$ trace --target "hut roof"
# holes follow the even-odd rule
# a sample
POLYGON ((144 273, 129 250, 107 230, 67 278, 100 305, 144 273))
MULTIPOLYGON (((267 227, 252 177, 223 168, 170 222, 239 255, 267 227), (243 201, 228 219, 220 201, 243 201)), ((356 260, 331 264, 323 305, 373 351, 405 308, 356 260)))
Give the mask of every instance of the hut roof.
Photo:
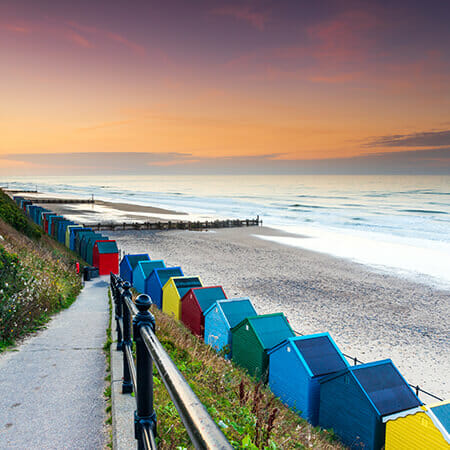
POLYGON ((155 273, 158 277, 160 281, 162 286, 164 286, 168 280, 172 277, 181 276, 183 275, 182 271, 180 267, 171 267, 167 268, 155 269, 155 273))
POLYGON ((275 313, 273 314, 269 314, 251 317, 246 319, 252 327, 261 343, 264 349, 270 349, 286 339, 295 335, 283 313, 275 313))
POLYGON ((178 293, 182 298, 190 288, 195 287, 201 287, 202 285, 200 279, 197 277, 188 277, 183 276, 179 277, 174 277, 174 283, 178 291, 178 293))
POLYGON ((144 276, 144 278, 147 278, 155 268, 164 268, 165 266, 164 261, 162 260, 153 260, 151 261, 139 261, 138 264, 141 268, 143 272, 144 276))
POLYGON ((134 269, 137 265, 139 261, 146 261, 150 260, 150 258, 148 254, 132 254, 134 255, 129 254, 127 255, 125 255, 125 257, 128 261, 132 269, 134 269))
MULTIPOLYGON (((410 388, 408 384, 390 359, 350 367, 346 369, 354 378, 365 394, 379 415, 383 416, 410 409, 422 405, 422 403, 410 388)), ((320 380, 322 382, 330 380, 340 375, 346 371, 341 372, 331 375, 320 380)))
POLYGON ((216 286, 212 287, 202 287, 192 288, 193 293, 197 300, 202 311, 205 312, 213 304, 218 300, 226 299, 226 296, 221 286, 216 286))
POLYGON ((292 339, 293 343, 297 348, 303 359, 314 376, 319 376, 343 370, 348 366, 343 356, 334 343, 330 336, 327 333, 318 335, 296 337, 292 339))
POLYGON ((447 441, 449 442, 448 437, 450 433, 450 401, 445 402, 441 402, 441 403, 429 406, 428 409, 438 420, 442 426, 442 427, 446 432, 447 437, 447 441))
POLYGON ((300 358, 310 371, 310 376, 319 376, 326 375, 331 373, 340 372, 348 367, 346 360, 334 342, 329 333, 322 333, 318 334, 292 337, 271 349, 269 353, 275 351, 288 342, 296 349, 300 358))
POLYGON ((98 242, 97 241, 97 246, 99 254, 105 254, 118 253, 118 248, 116 242, 117 241, 108 241, 100 242, 102 241, 98 242))
POLYGON ((240 298, 235 298, 221 301, 217 302, 220 306, 229 324, 230 328, 232 328, 239 324, 245 317, 249 317, 253 316, 257 314, 249 298, 245 297, 240 298))

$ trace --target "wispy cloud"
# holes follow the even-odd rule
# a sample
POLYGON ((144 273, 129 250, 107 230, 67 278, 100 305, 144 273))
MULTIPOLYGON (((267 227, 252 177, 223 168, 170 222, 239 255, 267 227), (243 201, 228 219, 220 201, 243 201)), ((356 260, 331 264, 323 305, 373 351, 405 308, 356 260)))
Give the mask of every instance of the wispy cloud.
POLYGON ((408 134, 386 135, 372 138, 363 145, 366 147, 372 148, 385 147, 433 147, 450 146, 450 130, 443 130, 441 131, 436 131, 420 132, 408 134))
POLYGON ((216 8, 211 11, 211 14, 215 15, 232 17, 237 20, 246 22, 258 30, 263 31, 269 19, 268 13, 254 10, 248 6, 232 5, 216 8))
POLYGON ((100 29, 96 27, 88 26, 79 23, 74 21, 70 21, 65 24, 69 27, 73 29, 90 35, 99 37, 119 44, 130 50, 134 53, 141 56, 145 56, 147 54, 145 47, 127 38, 121 34, 107 30, 100 29))
POLYGON ((24 167, 30 169, 31 173, 54 173, 55 168, 61 173, 72 173, 76 170, 80 174, 170 174, 317 174, 378 174, 382 173, 395 174, 448 174, 450 170, 450 147, 437 149, 424 149, 412 151, 380 152, 344 158, 312 159, 292 159, 283 154, 275 153, 234 157, 198 157, 190 153, 173 152, 151 153, 122 152, 114 153, 108 152, 52 154, 22 154, 6 155, 3 160, 11 170, 15 167, 20 168, 22 175, 24 167))
POLYGON ((31 32, 31 28, 27 26, 23 25, 15 24, 0 24, 0 29, 16 33, 27 34, 31 32))
POLYGON ((92 48, 94 47, 92 43, 86 38, 81 35, 80 34, 73 31, 69 30, 66 34, 67 39, 77 45, 84 48, 92 48))

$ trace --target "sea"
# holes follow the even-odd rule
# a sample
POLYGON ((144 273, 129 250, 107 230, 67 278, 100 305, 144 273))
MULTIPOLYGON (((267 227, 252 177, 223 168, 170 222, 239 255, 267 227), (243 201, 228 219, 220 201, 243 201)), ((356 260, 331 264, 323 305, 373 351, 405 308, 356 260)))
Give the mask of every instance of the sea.
POLYGON ((91 197, 108 201, 160 207, 188 213, 194 219, 235 218, 254 218, 258 215, 265 225, 292 234, 260 237, 283 244, 329 254, 369 266, 375 270, 408 278, 442 289, 450 289, 450 176, 384 175, 376 176, 332 175, 226 175, 222 176, 200 175, 130 176, 93 176, 16 177, 0 179, 0 185, 12 189, 36 189, 41 192, 86 198, 91 197))

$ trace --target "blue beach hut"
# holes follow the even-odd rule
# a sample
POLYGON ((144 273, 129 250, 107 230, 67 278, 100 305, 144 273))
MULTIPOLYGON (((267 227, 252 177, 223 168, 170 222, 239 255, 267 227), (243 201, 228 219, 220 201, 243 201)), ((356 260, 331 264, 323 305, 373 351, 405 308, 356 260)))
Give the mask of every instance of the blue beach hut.
POLYGON ((150 261, 150 258, 148 254, 128 254, 123 257, 119 267, 120 272, 120 276, 123 281, 129 281, 133 286, 133 271, 139 261, 150 261))
POLYGON ((390 359, 351 367, 340 372, 324 377, 320 380, 320 393, 319 424, 325 428, 332 428, 341 439, 343 443, 349 446, 358 446, 370 450, 379 450, 385 445, 385 425, 382 420, 384 416, 421 406, 422 402, 418 398, 390 359))
POLYGON ((165 267, 167 268, 154 269, 151 273, 147 279, 146 286, 146 291, 145 293, 151 297, 153 303, 160 309, 162 309, 162 289, 163 287, 171 277, 184 276, 181 267, 165 267))
POLYGON ((57 231, 56 236, 57 240, 61 243, 64 243, 65 239, 65 232, 67 225, 72 223, 74 223, 67 219, 60 221, 57 226, 57 231))
POLYGON ((152 260, 148 261, 139 261, 133 271, 133 286, 138 292, 142 293, 146 293, 146 285, 150 275, 154 269, 161 268, 166 268, 165 264, 163 260, 152 260))
POLYGON ((75 239, 78 232, 85 229, 84 227, 80 225, 81 226, 71 228, 70 231, 70 240, 69 242, 70 246, 69 246, 72 251, 75 251, 75 239))
POLYGON ((231 357, 232 339, 231 329, 237 325, 246 318, 257 315, 257 313, 248 297, 244 297, 225 300, 220 300, 215 303, 208 309, 204 313, 204 338, 205 342, 217 351, 225 350, 227 359, 231 357))
POLYGON ((320 398, 320 385, 319 381, 321 377, 346 369, 349 365, 329 334, 330 333, 321 333, 312 335, 300 336, 290 338, 268 351, 270 363, 269 378, 269 385, 273 393, 289 406, 299 412, 301 416, 315 426, 318 422, 320 398))
POLYGON ((65 220, 59 224, 58 231, 58 241, 64 244, 65 244, 65 240, 66 232, 68 225, 72 225, 75 223, 74 222, 69 220, 65 220))

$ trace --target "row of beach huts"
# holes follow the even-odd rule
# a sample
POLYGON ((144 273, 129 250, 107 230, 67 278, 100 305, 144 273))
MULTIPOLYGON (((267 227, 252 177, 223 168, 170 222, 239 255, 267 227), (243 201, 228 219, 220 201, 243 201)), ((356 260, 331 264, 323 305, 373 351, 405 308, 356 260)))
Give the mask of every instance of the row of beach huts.
POLYGON ((119 252, 115 241, 65 219, 40 206, 36 206, 20 197, 15 197, 16 203, 49 234, 76 252, 89 264, 99 268, 99 275, 118 274, 125 281, 129 281, 138 292, 148 294, 158 308, 180 320, 196 335, 225 357, 247 370, 250 375, 268 384, 275 395, 313 425, 332 429, 342 442, 352 448, 379 449, 450 449, 450 400, 424 406, 390 359, 351 367, 329 333, 297 336, 283 313, 258 314, 249 298, 228 298, 222 286, 204 286, 199 277, 185 275, 181 267, 166 267, 163 260, 152 260, 148 254, 125 255, 119 265, 119 252))

